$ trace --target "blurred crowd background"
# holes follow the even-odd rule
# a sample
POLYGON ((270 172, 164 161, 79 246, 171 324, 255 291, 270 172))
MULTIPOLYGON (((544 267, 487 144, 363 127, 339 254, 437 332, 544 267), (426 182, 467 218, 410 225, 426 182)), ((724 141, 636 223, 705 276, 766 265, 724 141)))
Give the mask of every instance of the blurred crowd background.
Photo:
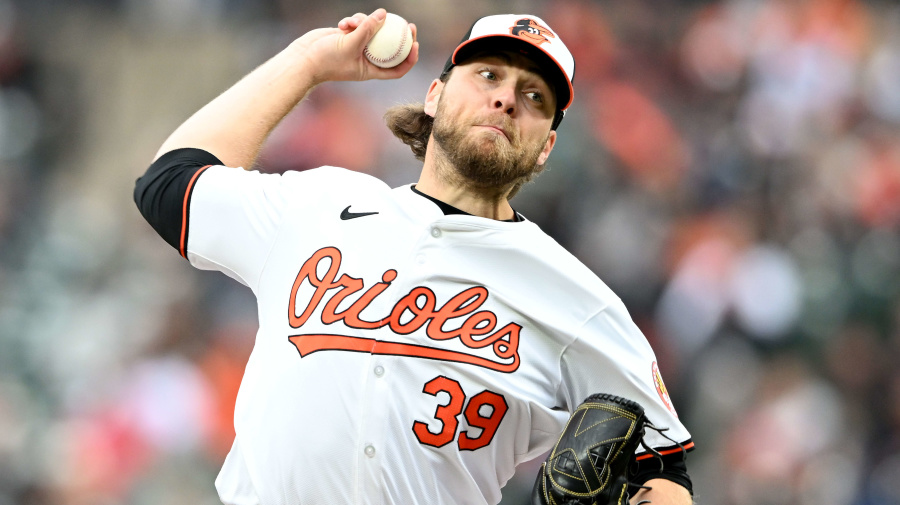
MULTIPOLYGON (((480 15, 506 11, 539 14, 561 33, 577 59, 575 102, 562 125, 549 170, 512 201, 516 208, 575 253, 620 295, 652 344, 678 412, 698 445, 688 460, 698 504, 900 505, 900 5, 877 0, 557 0, 385 0, 382 4, 345 0, 0 0, 0 505, 217 504, 213 480, 231 443, 234 399, 257 326, 252 293, 221 274, 195 271, 142 220, 131 199, 132 183, 146 168, 163 139, 187 116, 303 32, 381 5, 417 23, 422 55, 419 65, 401 81, 323 85, 279 127, 265 148, 259 169, 274 172, 332 164, 370 173, 396 186, 414 181, 420 165, 383 125, 381 114, 391 104, 418 101, 469 24, 480 15)), ((506 488, 503 505, 526 504, 536 465, 526 463, 506 488)))

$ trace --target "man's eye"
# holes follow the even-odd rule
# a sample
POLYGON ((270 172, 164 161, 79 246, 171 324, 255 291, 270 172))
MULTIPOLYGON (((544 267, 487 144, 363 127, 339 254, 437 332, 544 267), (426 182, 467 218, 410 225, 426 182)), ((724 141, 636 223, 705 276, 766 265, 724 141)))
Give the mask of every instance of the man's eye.
POLYGON ((489 70, 482 70, 479 74, 489 80, 496 80, 496 77, 497 78, 495 73, 489 70))
POLYGON ((543 103, 543 95, 539 92, 529 92, 525 94, 533 101, 537 103, 543 103))

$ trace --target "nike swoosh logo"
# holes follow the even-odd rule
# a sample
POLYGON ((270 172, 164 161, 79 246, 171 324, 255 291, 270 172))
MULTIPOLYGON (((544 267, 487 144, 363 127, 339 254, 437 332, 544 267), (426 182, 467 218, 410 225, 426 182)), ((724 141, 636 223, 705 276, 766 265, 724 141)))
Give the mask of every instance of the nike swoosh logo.
POLYGON ((371 215, 378 214, 378 212, 366 212, 358 213, 350 212, 349 210, 351 206, 348 206, 342 211, 340 216, 341 220, 347 220, 371 215))

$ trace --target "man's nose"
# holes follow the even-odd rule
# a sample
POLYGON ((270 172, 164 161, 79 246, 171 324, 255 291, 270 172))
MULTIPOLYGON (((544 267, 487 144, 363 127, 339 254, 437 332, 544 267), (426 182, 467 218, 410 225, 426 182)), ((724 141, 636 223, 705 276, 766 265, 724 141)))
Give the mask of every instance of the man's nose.
POLYGON ((509 115, 514 115, 516 108, 516 96, 515 87, 510 85, 496 87, 495 92, 493 106, 509 115))

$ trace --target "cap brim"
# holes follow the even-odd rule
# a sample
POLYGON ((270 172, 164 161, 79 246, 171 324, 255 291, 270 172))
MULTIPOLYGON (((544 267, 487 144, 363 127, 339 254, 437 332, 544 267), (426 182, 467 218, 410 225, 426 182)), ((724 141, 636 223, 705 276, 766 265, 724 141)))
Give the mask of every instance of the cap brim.
POLYGON ((536 62, 539 68, 549 70, 549 74, 545 76, 553 87, 557 98, 557 108, 564 111, 571 105, 574 93, 572 83, 558 61, 540 47, 518 36, 501 34, 491 34, 468 40, 459 45, 452 55, 450 61, 455 65, 480 52, 509 50, 524 53, 536 62))

